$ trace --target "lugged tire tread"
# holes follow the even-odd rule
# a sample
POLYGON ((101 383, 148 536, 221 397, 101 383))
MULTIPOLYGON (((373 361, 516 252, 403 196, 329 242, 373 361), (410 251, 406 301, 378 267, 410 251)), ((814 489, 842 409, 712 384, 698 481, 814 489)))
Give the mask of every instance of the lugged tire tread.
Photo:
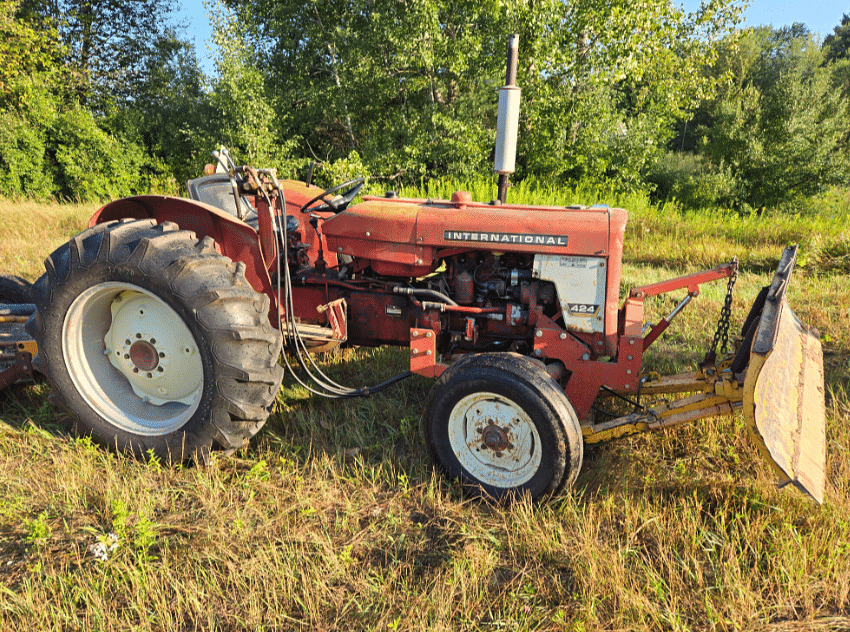
MULTIPOLYGON (((553 476, 548 486, 533 496, 536 498, 555 493, 574 484, 580 470, 583 457, 583 439, 579 423, 565 394, 555 381, 548 375, 540 362, 515 353, 486 353, 482 354, 471 354, 457 361, 438 378, 434 384, 423 412, 422 427, 425 441, 433 461, 439 464, 444 471, 451 474, 452 467, 441 461, 438 446, 434 443, 430 425, 433 421, 441 398, 449 394, 450 385, 458 379, 464 382, 483 380, 511 375, 520 379, 519 383, 514 382, 513 387, 521 390, 526 389, 539 392, 546 404, 561 422, 552 427, 554 439, 558 447, 553 464, 553 476)), ((511 496, 513 492, 507 491, 505 496, 511 496)), ((476 487, 472 486, 469 490, 476 492, 476 487)))
MULTIPOLYGON (((213 391, 204 390, 203 399, 210 398, 206 425, 195 423, 193 418, 173 434, 181 435, 166 445, 167 456, 182 459, 193 454, 204 460, 214 445, 227 452, 243 447, 262 427, 274 402, 282 377, 282 368, 277 363, 282 341, 280 334, 268 322, 268 297, 257 293, 244 277, 245 267, 236 265, 216 251, 211 238, 197 239, 193 232, 181 230, 173 223, 156 224, 153 219, 120 221, 97 225, 84 231, 52 253, 45 261, 45 273, 34 286, 37 310, 26 326, 40 346, 32 365, 47 377, 53 387, 50 402, 65 410, 74 418, 77 432, 84 434, 92 431, 92 426, 62 392, 62 385, 70 382, 64 371, 64 360, 51 358, 45 322, 61 322, 64 315, 51 312, 58 295, 63 303, 72 303, 73 297, 62 297, 71 276, 93 266, 106 271, 115 266, 138 270, 157 279, 157 284, 190 293, 176 293, 187 313, 193 314, 196 331, 202 332, 215 366, 215 385, 213 391), (232 314, 230 320, 240 323, 231 327, 207 327, 200 316, 211 310, 232 314)), ((141 436, 135 439, 120 441, 119 449, 130 449, 137 453, 160 441, 141 436)), ((108 446, 117 440, 117 434, 113 437, 96 437, 108 446)))
POLYGON ((27 304, 32 303, 32 291, 31 284, 21 277, 14 275, 10 275, 0 274, 0 303, 15 304, 27 304))

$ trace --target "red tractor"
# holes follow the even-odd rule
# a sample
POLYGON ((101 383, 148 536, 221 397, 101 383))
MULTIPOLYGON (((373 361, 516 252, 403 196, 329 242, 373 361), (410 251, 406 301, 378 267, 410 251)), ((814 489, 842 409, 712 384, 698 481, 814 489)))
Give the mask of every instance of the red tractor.
MULTIPOLYGON (((619 298, 626 211, 617 208, 518 206, 496 201, 481 204, 460 190, 449 200, 400 199, 392 193, 351 205, 364 183, 360 178, 323 191, 307 182, 279 181, 273 171, 234 166, 223 151, 218 172, 189 182, 190 199, 148 195, 117 200, 98 210, 86 230, 46 258, 46 273, 31 288, 36 311, 28 326, 39 347, 32 366, 50 379, 54 401, 73 416, 78 430, 115 449, 179 460, 242 447, 259 431, 271 410, 289 358, 298 359, 314 393, 343 399, 375 393, 413 373, 437 378, 424 409, 425 445, 448 476, 495 497, 525 493, 538 498, 572 485, 581 467, 584 444, 742 410, 757 443, 784 482, 791 482, 820 501, 824 485, 824 403, 822 357, 818 336, 798 321, 785 300, 797 250, 786 249, 772 284, 761 293, 747 318, 739 351, 718 357, 712 352, 695 373, 653 378, 642 371, 643 354, 705 282, 727 279, 730 292, 713 347, 728 337, 729 307, 737 263, 631 290, 622 305, 619 298), (343 345, 395 345, 410 349, 410 371, 368 388, 348 388, 323 375, 310 354, 343 345), (643 302, 649 296, 684 289, 685 299, 666 319, 651 327, 643 323, 643 302), (606 395, 631 401, 636 411, 616 418, 593 413, 597 400, 606 395), (690 394, 680 400, 644 407, 639 397, 659 393, 690 394)), ((510 114, 514 106, 509 93, 504 108, 510 114)))

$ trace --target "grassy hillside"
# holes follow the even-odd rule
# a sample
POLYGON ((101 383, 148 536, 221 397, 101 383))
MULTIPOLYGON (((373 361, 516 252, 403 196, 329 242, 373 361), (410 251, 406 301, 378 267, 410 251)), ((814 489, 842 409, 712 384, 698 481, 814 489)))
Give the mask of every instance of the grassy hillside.
MULTIPOLYGON (((167 468, 157 461, 137 462, 69 436, 66 423, 46 402, 49 389, 43 382, 6 390, 0 397, 0 629, 63 630, 769 630, 841 630, 850 628, 850 389, 850 194, 839 191, 796 216, 750 216, 653 208, 641 197, 601 200, 630 209, 623 288, 717 265, 737 254, 742 264, 733 307, 733 329, 738 331, 757 290, 769 280, 784 244, 799 241, 802 253, 788 298, 801 319, 820 329, 824 345, 827 392, 828 490, 825 505, 816 506, 793 490, 777 490, 738 419, 709 419, 677 430, 627 439, 587 450, 577 487, 546 504, 517 503, 504 507, 462 497, 457 486, 431 470, 419 432, 419 418, 431 381, 416 377, 367 400, 335 402, 314 398, 287 379, 274 415, 248 449, 204 467, 167 468), (91 552, 101 544, 102 561, 91 552)), ((40 273, 36 262, 83 225, 94 208, 1 203, 0 208, 0 268, 32 279, 40 273)), ((722 305, 725 283, 708 286, 652 350, 647 367, 662 371, 688 370, 705 352, 722 305)), ((405 369, 408 356, 392 348, 347 350, 323 359, 326 370, 339 382, 357 387, 405 369)), ((512 201, 595 204, 602 194, 588 191, 533 191, 512 189, 512 201)), ((678 293, 648 303, 648 318, 654 322, 680 300, 678 293)), ((483 200, 495 196, 488 190, 475 192, 483 200)))

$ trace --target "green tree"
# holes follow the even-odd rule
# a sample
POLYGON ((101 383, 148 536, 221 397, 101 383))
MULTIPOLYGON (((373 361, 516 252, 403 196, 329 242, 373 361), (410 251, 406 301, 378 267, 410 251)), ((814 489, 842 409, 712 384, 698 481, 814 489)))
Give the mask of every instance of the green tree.
POLYGON ((50 82, 56 78, 49 75, 58 71, 58 35, 55 29, 48 28, 38 20, 20 14, 20 4, 18 0, 0 0, 0 108, 19 108, 26 107, 28 99, 39 83, 50 82))
POLYGON ((363 1, 326 3, 260 0, 249 7, 243 3, 229 2, 245 29, 244 34, 256 54, 251 63, 261 71, 276 110, 287 114, 281 136, 302 139, 303 155, 323 160, 335 160, 356 150, 380 177, 414 180, 428 173, 470 174, 483 165, 492 146, 496 79, 504 62, 504 41, 497 54, 489 21, 498 5, 490 2, 433 0, 404 3, 363 1))
MULTIPOLYGON (((839 25, 834 28, 834 32, 825 38, 823 45, 826 62, 831 64, 833 84, 840 89, 849 112, 850 110, 850 15, 844 14, 839 25)), ((848 130, 848 139, 850 139, 850 130, 848 130)))
POLYGON ((56 100, 47 87, 56 82, 59 71, 58 62, 57 35, 55 31, 45 27, 40 21, 21 13, 19 1, 1 0, 0 5, 0 195, 46 197, 53 192, 55 185, 52 171, 46 154, 48 141, 45 128, 55 117, 56 100), (33 125, 33 119, 45 122, 33 125))
POLYGON ((520 148, 529 172, 542 177, 615 181, 623 187, 636 187, 665 144, 674 135, 674 124, 682 115, 712 93, 714 84, 699 71, 715 59, 717 42, 736 22, 740 10, 734 5, 720 1, 706 2, 695 14, 687 14, 665 0, 611 3, 600 0, 581 0, 567 3, 553 0, 510 6, 511 22, 519 22, 525 35, 523 84, 526 108, 520 148))
MULTIPOLYGON (((145 66, 138 72, 131 67, 123 76, 88 85, 77 80, 81 75, 72 38, 65 44, 78 13, 63 13, 70 3, 12 2, 1 0, 0 5, 0 177, 0 194, 8 196, 52 197, 86 199, 103 199, 145 191, 166 179, 174 161, 175 148, 186 151, 175 140, 177 133, 166 139, 167 123, 173 124, 180 119, 154 116, 169 101, 162 85, 162 69, 171 69, 182 42, 160 25, 160 34, 146 40, 138 49, 149 51, 138 59, 145 66), (85 99, 90 105, 101 104, 94 110, 81 105, 81 95, 97 95, 97 99, 85 99)), ((89 14, 109 18, 99 3, 79 3, 89 14)), ((89 46, 110 48, 111 44, 92 35, 89 46)), ((128 58, 116 54, 110 63, 121 64, 128 58)), ((90 57, 109 58, 102 49, 90 57)), ((92 31, 103 31, 92 22, 92 31)))
POLYGON ((833 29, 833 33, 829 35, 824 39, 823 46, 825 53, 825 58, 827 62, 850 58, 850 15, 843 14, 840 24, 833 29))
POLYGON ((288 161, 295 139, 292 134, 283 137, 281 131, 286 129, 289 116, 287 109, 274 99, 263 72, 253 63, 257 56, 257 50, 237 19, 228 10, 219 10, 210 16, 214 25, 214 40, 218 53, 215 76, 211 81, 211 89, 208 96, 209 115, 206 119, 205 135, 208 140, 207 152, 223 142, 238 160, 268 167, 275 167, 286 173, 292 168, 288 161))
POLYGON ((136 98, 138 88, 147 81, 152 59, 161 59, 172 39, 167 32, 170 16, 174 5, 166 0, 23 0, 21 10, 28 15, 36 16, 57 29, 61 46, 62 62, 70 74, 68 81, 79 103, 101 113, 113 103, 124 104, 136 98))
POLYGON ((726 47, 715 68, 716 75, 731 78, 707 107, 710 121, 702 130, 701 150, 718 169, 727 169, 736 182, 738 195, 734 202, 760 207, 772 206, 800 195, 811 195, 830 185, 844 183, 850 172, 847 143, 850 120, 839 89, 834 83, 831 68, 824 66, 824 54, 814 37, 800 24, 788 29, 756 28, 745 31, 742 37, 726 47))
POLYGON ((520 174, 564 178, 615 179, 634 186, 638 175, 671 133, 671 125, 683 108, 692 107, 712 86, 696 69, 711 59, 713 42, 735 21, 737 9, 726 0, 711 0, 695 15, 686 15, 665 0, 626 2, 539 0, 523 3, 488 0, 413 0, 403 3, 374 0, 307 2, 260 0, 250 4, 226 0, 243 28, 242 35, 254 52, 249 63, 261 71, 274 110, 286 113, 278 135, 285 138, 300 138, 304 153, 322 159, 340 158, 355 150, 374 173, 384 178, 410 180, 449 173, 461 177, 489 171, 496 121, 496 90, 503 82, 507 35, 520 32, 521 59, 519 82, 524 91, 520 141, 520 174))
POLYGON ((141 146, 147 157, 143 169, 153 189, 166 193, 176 193, 187 179, 199 176, 200 165, 209 160, 209 152, 212 147, 208 132, 213 119, 205 84, 206 80, 198 64, 193 44, 180 39, 172 30, 166 30, 159 40, 164 50, 147 60, 146 81, 138 86, 132 101, 110 109, 109 115, 101 121, 101 125, 115 135, 141 146))

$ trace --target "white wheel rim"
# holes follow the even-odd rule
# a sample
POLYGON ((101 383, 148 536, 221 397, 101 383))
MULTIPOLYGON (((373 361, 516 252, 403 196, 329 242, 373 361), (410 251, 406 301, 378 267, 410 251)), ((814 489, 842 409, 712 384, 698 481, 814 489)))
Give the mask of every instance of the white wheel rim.
POLYGON ((449 415, 448 428, 449 440, 453 451, 463 468, 480 483, 499 488, 513 488, 529 481, 539 469, 541 462, 541 443, 537 428, 525 410, 509 398, 490 392, 479 392, 467 396, 458 401, 449 415))
POLYGON ((141 287, 126 283, 106 282, 87 289, 73 301, 64 319, 62 345, 66 368, 77 391, 89 407, 116 428, 139 435, 156 436, 167 434, 181 428, 197 410, 203 388, 203 367, 196 341, 179 315, 161 299, 141 287))

